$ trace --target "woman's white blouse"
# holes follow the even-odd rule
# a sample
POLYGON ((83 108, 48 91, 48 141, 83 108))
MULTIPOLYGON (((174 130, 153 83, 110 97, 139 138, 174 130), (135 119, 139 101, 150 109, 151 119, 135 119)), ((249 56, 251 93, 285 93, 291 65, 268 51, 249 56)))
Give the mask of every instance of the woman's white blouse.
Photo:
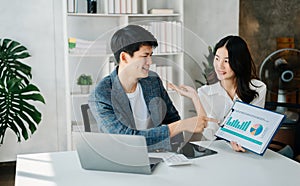
MULTIPOLYGON (((230 97, 225 90, 221 85, 219 81, 217 83, 210 85, 204 85, 198 89, 198 94, 202 105, 205 111, 207 116, 213 118, 217 119, 222 122, 225 116, 232 106, 235 100, 240 100, 239 96, 235 95, 233 101, 230 97)), ((250 88, 257 91, 259 95, 249 104, 252 104, 263 108, 265 104, 266 89, 266 85, 261 81, 254 79, 250 81, 255 87, 250 84, 250 88)), ((205 140, 212 140, 215 138, 214 133, 219 129, 219 125, 213 122, 209 122, 207 127, 204 129, 203 134, 205 140)))

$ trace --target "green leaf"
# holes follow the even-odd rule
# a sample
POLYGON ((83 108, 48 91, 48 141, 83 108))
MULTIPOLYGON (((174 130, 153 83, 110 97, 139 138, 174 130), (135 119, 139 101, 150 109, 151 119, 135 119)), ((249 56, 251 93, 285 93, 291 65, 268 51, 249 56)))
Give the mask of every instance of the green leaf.
POLYGON ((27 95, 22 95, 22 98, 28 100, 39 101, 43 103, 45 103, 45 101, 42 95, 40 94, 31 94, 27 95))
POLYGON ((25 52, 17 55, 14 56, 20 59, 24 59, 31 56, 29 53, 25 52))
POLYGON ((3 51, 8 49, 8 43, 12 41, 9 39, 4 39, 2 43, 3 48, 2 49, 3 51))
POLYGON ((11 51, 11 52, 15 54, 23 52, 26 52, 27 48, 23 46, 22 47, 19 43, 18 45, 15 45, 11 51))
POLYGON ((15 41, 13 41, 9 39, 4 39, 2 43, 0 41, 0 49, 1 47, 0 54, 0 62, 1 60, 0 68, 0 77, 1 81, 6 81, 6 79, 18 78, 23 79, 25 83, 29 83, 29 79, 31 78, 31 67, 17 60, 20 59, 24 59, 30 56, 31 55, 27 52, 27 48, 23 46, 19 43, 15 41))
POLYGON ((23 139, 27 140, 30 137, 29 130, 32 135, 37 130, 37 126, 41 121, 42 115, 32 103, 30 102, 35 101, 46 103, 37 86, 33 85, 30 81, 32 77, 31 72, 31 67, 20 60, 30 57, 26 47, 21 45, 20 43, 9 39, 0 39, 0 144, 2 144, 7 129, 11 129, 16 135, 18 143, 23 139))
POLYGON ((29 139, 28 138, 28 133, 26 128, 23 122, 18 116, 17 114, 13 119, 17 122, 15 123, 18 123, 18 125, 21 129, 22 135, 25 140, 29 139))
POLYGON ((33 91, 39 91, 38 87, 32 84, 27 85, 23 90, 22 88, 22 93, 33 91))
POLYGON ((29 104, 23 101, 20 101, 21 104, 17 105, 19 104, 13 104, 11 105, 17 108, 12 108, 12 109, 16 114, 20 114, 20 112, 23 112, 27 114, 37 123, 39 123, 41 120, 41 114, 35 107, 31 105, 33 107, 28 107, 27 104, 29 104))
MULTIPOLYGON (((15 41, 10 40, 9 42, 9 39, 6 40, 8 40, 7 44, 8 42, 7 50, 11 52, 12 52, 12 51, 15 47, 20 46, 20 43, 15 41)), ((26 49, 25 46, 24 48, 26 49)))
POLYGON ((26 120, 26 124, 27 123, 29 128, 31 132, 31 134, 33 134, 37 128, 36 129, 36 125, 39 123, 34 124, 36 123, 32 122, 28 116, 21 112, 20 111, 20 116, 25 122, 26 120))
POLYGON ((19 124, 14 121, 11 121, 9 124, 9 128, 11 128, 13 130, 17 137, 17 141, 20 142, 21 140, 21 136, 19 131, 17 127, 18 125, 19 124))

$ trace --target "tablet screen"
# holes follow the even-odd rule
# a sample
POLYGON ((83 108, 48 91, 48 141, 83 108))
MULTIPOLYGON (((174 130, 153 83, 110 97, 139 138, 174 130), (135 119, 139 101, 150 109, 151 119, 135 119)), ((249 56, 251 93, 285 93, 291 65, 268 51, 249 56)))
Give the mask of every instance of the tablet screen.
POLYGON ((183 154, 188 158, 196 158, 205 156, 214 154, 218 153, 216 151, 206 148, 202 147, 202 146, 190 143, 186 143, 181 149, 179 152, 179 153, 183 154))

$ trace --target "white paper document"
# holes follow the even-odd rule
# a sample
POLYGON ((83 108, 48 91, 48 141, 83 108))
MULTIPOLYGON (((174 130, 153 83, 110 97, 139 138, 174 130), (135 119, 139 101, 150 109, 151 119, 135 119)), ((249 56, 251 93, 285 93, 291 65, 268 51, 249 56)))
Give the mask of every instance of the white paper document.
POLYGON ((216 134, 216 136, 224 139, 230 141, 235 141, 243 147, 258 154, 263 155, 270 142, 277 131, 281 123, 285 117, 285 115, 274 112, 258 107, 238 101, 236 101, 230 111, 225 118, 216 134))

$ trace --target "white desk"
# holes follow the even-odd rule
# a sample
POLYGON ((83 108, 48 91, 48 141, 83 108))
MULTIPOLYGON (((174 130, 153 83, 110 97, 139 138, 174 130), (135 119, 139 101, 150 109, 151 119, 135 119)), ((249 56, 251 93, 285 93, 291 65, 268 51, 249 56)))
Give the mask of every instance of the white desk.
POLYGON ((214 185, 219 186, 235 185, 242 186, 264 185, 269 186, 300 186, 300 164, 282 156, 272 151, 268 150, 263 157, 250 153, 241 153, 235 152, 223 141, 216 141, 209 147, 219 152, 218 154, 194 159, 192 165, 173 167, 169 167, 164 163, 159 164, 152 175, 147 175, 107 172, 101 171, 88 171, 81 168, 79 160, 76 151, 49 153, 18 155, 15 182, 15 186, 37 186, 49 185, 68 186, 84 185, 89 186, 97 185, 136 186, 159 186, 163 185, 180 186, 206 185, 210 186, 214 185))

